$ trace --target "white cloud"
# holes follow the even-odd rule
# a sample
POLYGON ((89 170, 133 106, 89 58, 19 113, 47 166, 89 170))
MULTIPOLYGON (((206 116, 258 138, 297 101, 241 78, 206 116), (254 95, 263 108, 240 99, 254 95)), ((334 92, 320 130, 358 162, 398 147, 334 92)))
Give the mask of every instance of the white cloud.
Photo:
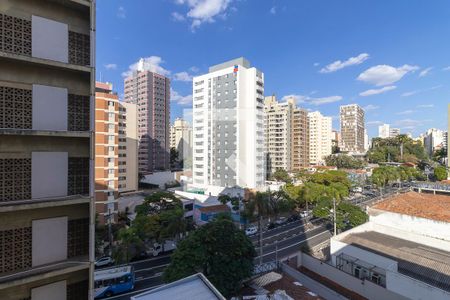
POLYGON ((378 65, 370 68, 365 71, 358 76, 357 80, 358 80, 378 86, 382 86, 391 84, 398 81, 409 72, 414 72, 420 68, 417 66, 412 66, 406 64, 398 68, 387 65, 378 65))
POLYGON ((189 70, 195 73, 199 72, 199 68, 195 66, 191 66, 193 67, 189 68, 189 70))
POLYGON ((406 110, 396 113, 398 115, 404 115, 411 114, 415 112, 414 110, 406 110))
POLYGON ((170 75, 170 71, 162 67, 161 64, 164 63, 164 62, 161 57, 157 56, 152 56, 144 58, 130 65, 128 70, 122 73, 122 77, 127 77, 133 74, 133 72, 138 70, 138 67, 140 70, 144 70, 153 72, 166 76, 170 75))
POLYGON ((181 5, 186 5, 189 7, 189 11, 187 12, 186 17, 192 19, 191 28, 193 31, 204 23, 211 23, 215 22, 215 17, 220 17, 225 18, 227 10, 232 0, 175 0, 175 3, 181 5))
POLYGON ((188 105, 192 103, 192 95, 183 96, 179 94, 179 93, 172 89, 171 90, 171 100, 179 105, 188 105))
POLYGON ((316 62, 312 65, 316 67, 320 65, 320 63, 316 62))
POLYGON ((117 11, 116 16, 121 19, 125 19, 126 17, 126 11, 124 7, 123 6, 119 6, 118 10, 117 11))
POLYGON ((407 127, 411 129, 415 128, 417 126, 421 126, 428 120, 419 120, 407 119, 404 119, 396 121, 394 125, 395 125, 399 127, 407 127))
POLYGON ((193 76, 188 73, 184 71, 183 72, 175 73, 173 79, 176 81, 181 81, 188 82, 192 81, 193 76))
POLYGON ((441 70, 446 71, 450 71, 450 66, 446 67, 441 70))
POLYGON ((106 64, 104 65, 105 69, 110 70, 116 70, 117 68, 117 64, 111 63, 110 64, 106 64))
POLYGON ((379 108, 379 106, 374 105, 370 104, 362 108, 366 111, 375 110, 379 108))
POLYGON ((360 93, 359 95, 364 97, 369 96, 380 94, 396 89, 396 86, 387 86, 377 89, 370 89, 360 93))
POLYGON ((434 106, 434 104, 420 104, 422 105, 418 105, 417 108, 433 108, 434 106))
POLYGON ((173 20, 176 21, 180 22, 185 21, 186 17, 181 14, 177 12, 172 12, 172 14, 171 15, 173 20))
POLYGON ((344 61, 338 60, 326 66, 319 71, 321 73, 329 73, 337 71, 346 67, 348 67, 354 65, 358 65, 362 63, 368 59, 370 55, 366 53, 362 53, 355 57, 351 57, 348 59, 344 61))
POLYGON ((373 126, 385 124, 383 122, 379 121, 370 121, 366 123, 368 126, 373 126))
POLYGON ((290 98, 293 98, 296 102, 298 104, 302 103, 307 104, 315 105, 316 106, 331 103, 337 102, 343 99, 341 96, 331 96, 327 97, 315 98, 309 96, 292 94, 291 95, 287 95, 283 97, 282 98, 283 102, 290 98))
POLYGON ((419 73, 419 77, 424 77, 430 74, 430 72, 433 68, 434 67, 429 67, 423 70, 419 73))
POLYGON ((277 11, 275 6, 274 6, 270 9, 270 13, 272 14, 276 14, 277 11))
POLYGON ((424 92, 433 90, 438 89, 442 87, 442 85, 437 85, 439 86, 435 86, 430 88, 418 90, 407 92, 406 92, 400 95, 403 97, 408 97, 419 93, 423 93, 424 92))

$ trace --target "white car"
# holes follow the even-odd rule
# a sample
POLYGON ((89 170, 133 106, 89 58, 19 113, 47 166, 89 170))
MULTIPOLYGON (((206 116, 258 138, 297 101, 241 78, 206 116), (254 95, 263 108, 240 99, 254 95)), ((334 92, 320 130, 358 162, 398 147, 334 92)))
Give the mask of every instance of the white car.
POLYGON ((99 267, 108 266, 114 264, 114 259, 108 256, 107 257, 103 257, 99 259, 95 262, 95 267, 99 267))
POLYGON ((252 235, 257 233, 258 230, 256 226, 251 226, 247 228, 246 227, 245 234, 248 236, 252 235))
POLYGON ((310 213, 307 211, 303 211, 299 213, 300 217, 305 218, 308 216, 309 216, 310 213))

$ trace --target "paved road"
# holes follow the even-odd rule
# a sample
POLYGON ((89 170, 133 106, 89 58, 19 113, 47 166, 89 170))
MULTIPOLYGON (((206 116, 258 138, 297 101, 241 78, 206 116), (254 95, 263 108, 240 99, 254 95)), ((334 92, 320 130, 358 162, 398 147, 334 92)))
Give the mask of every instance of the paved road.
MULTIPOLYGON (((304 244, 313 247, 327 240, 332 236, 331 229, 331 224, 322 224, 320 220, 312 222, 313 226, 306 229, 303 219, 295 222, 289 223, 270 230, 263 231, 263 262, 268 262, 290 256, 297 252, 304 244)), ((163 284, 161 276, 164 269, 170 262, 170 255, 166 255, 137 262, 131 263, 135 267, 136 279, 135 290, 132 292, 107 298, 109 300, 129 300, 131 296, 141 293, 159 286, 163 284)), ((377 193, 373 196, 367 196, 351 199, 349 200, 353 203, 362 206, 370 205, 374 201, 378 199, 379 194, 377 193)), ((259 263, 260 259, 259 255, 260 251, 258 238, 258 234, 250 237, 254 244, 258 255, 255 259, 255 263, 259 263)), ((394 193, 398 189, 392 188, 384 190, 383 195, 394 193)))

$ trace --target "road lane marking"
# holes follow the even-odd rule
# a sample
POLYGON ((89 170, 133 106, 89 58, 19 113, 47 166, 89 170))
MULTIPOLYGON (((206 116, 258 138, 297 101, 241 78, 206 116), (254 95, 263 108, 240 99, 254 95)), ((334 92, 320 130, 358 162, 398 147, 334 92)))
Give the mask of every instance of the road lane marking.
MULTIPOLYGON (((263 254, 263 257, 268 255, 276 253, 289 248, 300 244, 311 239, 321 235, 325 233, 330 233, 328 232, 330 231, 326 230, 320 233, 303 240, 288 246, 284 247, 285 248, 280 248, 276 251, 274 251, 267 253, 263 254)), ((260 256, 258 256, 254 259, 259 259, 260 256)), ((300 252, 300 249, 299 250, 300 252)))
POLYGON ((169 264, 170 263, 166 264, 155 266, 148 268, 136 270, 135 269, 135 273, 138 273, 139 272, 151 270, 156 268, 165 267, 169 265, 169 264))

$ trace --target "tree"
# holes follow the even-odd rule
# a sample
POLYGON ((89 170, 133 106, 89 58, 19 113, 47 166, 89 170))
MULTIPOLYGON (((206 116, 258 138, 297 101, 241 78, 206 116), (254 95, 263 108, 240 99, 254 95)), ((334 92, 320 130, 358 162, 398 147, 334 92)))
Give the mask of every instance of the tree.
POLYGON ((363 160, 357 159, 351 156, 344 154, 333 154, 335 155, 330 155, 324 158, 327 166, 336 166, 337 168, 352 169, 359 169, 364 168, 366 164, 363 160))
POLYGON ((142 247, 142 243, 137 235, 135 229, 130 227, 131 228, 123 228, 119 230, 118 234, 118 238, 120 242, 117 248, 115 248, 113 255, 116 261, 120 263, 128 263, 130 260, 138 251, 142 247))
POLYGON ((277 181, 281 181, 286 183, 290 183, 292 181, 287 171, 283 169, 279 168, 270 176, 275 180, 277 181))
MULTIPOLYGON (((355 227, 367 222, 368 218, 367 214, 359 207, 348 202, 344 201, 337 201, 336 210, 336 226, 338 230, 347 229, 355 227)), ((313 215, 317 217, 328 219, 331 223, 333 220, 333 202, 331 198, 324 198, 319 202, 313 210, 313 215)))
POLYGON ((252 273, 254 265, 254 258, 256 254, 254 247, 251 241, 244 233, 235 226, 229 217, 220 217, 199 228, 178 244, 178 246, 171 258, 171 264, 164 270, 163 278, 165 282, 171 282, 199 272, 202 272, 224 296, 229 297, 236 294, 240 288, 243 280, 250 277, 252 273))
POLYGON ((446 168, 442 166, 437 166, 439 167, 434 168, 434 175, 436 179, 436 180, 441 181, 447 179, 447 172, 446 168))
POLYGON ((176 168, 178 166, 179 162, 179 153, 177 149, 173 147, 170 150, 170 164, 171 168, 176 168))
POLYGON ((372 138, 372 148, 368 151, 367 156, 369 162, 373 163, 377 163, 389 161, 398 162, 411 162, 415 163, 419 161, 427 158, 424 148, 421 142, 412 140, 412 139, 405 135, 400 135, 394 138, 372 138))

